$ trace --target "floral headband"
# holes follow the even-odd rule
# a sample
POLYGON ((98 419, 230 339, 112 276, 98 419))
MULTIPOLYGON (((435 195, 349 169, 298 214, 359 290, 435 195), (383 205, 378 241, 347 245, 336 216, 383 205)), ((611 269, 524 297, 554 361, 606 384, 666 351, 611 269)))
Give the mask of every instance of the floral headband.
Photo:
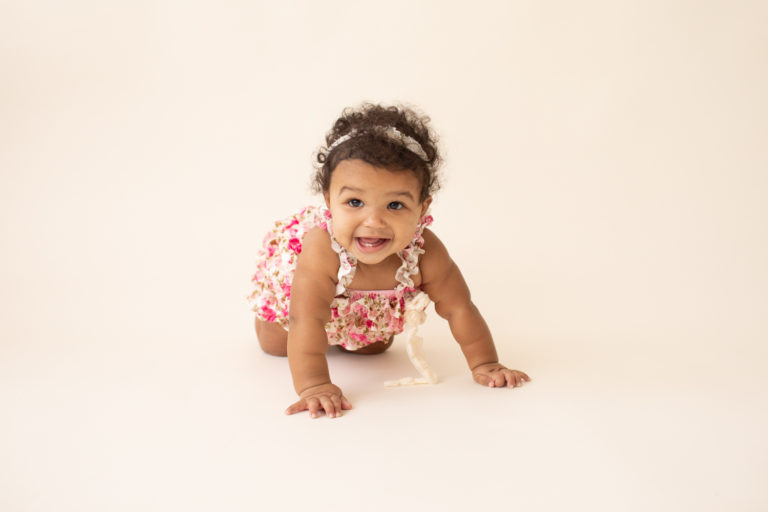
POLYGON ((369 133, 382 136, 406 148, 418 156, 425 161, 430 160, 420 144, 412 137, 405 135, 394 127, 390 126, 386 128, 377 128, 370 132, 359 132, 354 130, 347 134, 335 140, 328 148, 329 153, 339 145, 357 136, 369 133))

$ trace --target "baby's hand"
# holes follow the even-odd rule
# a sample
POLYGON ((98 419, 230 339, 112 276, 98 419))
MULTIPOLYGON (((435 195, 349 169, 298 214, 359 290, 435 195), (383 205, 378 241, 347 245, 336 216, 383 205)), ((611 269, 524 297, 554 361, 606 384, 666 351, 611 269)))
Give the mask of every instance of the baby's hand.
POLYGON ((498 363, 487 363, 479 366, 473 369, 472 374, 475 381, 482 385, 492 387, 516 387, 520 386, 526 381, 531 381, 530 377, 526 374, 517 370, 511 370, 498 363))
POLYGON ((311 418, 316 418, 320 409, 324 410, 327 416, 331 418, 341 416, 343 410, 348 410, 352 408, 351 404, 343 395, 341 389, 333 384, 329 383, 311 387, 303 391, 300 395, 300 400, 296 402, 286 409, 285 413, 289 415, 306 410, 309 410, 311 418))

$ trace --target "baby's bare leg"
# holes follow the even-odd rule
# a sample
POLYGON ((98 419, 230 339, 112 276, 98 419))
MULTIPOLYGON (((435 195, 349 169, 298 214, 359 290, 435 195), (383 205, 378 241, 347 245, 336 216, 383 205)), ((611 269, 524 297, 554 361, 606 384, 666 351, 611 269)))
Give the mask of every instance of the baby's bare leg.
POLYGON ((271 355, 283 357, 287 356, 287 332, 277 323, 262 321, 256 317, 255 322, 256 333, 261 347, 264 352, 271 355))

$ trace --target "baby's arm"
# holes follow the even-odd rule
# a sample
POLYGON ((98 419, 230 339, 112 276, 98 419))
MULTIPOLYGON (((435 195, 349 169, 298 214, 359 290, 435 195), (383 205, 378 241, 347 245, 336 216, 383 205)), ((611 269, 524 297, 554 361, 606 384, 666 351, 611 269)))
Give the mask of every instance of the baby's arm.
POLYGON ((424 247, 425 253, 422 257, 420 266, 423 280, 422 287, 435 304, 435 311, 448 321, 452 334, 459 344, 476 382, 492 387, 515 387, 530 379, 524 372, 508 369, 500 364, 489 328, 477 308, 472 302, 469 290, 457 266, 450 257, 445 247, 435 234, 429 230, 425 230, 424 235, 425 242, 424 247))
POLYGON ((327 232, 316 227, 304 236, 291 289, 287 352, 295 389, 301 398, 286 410, 287 415, 309 409, 311 418, 317 417, 319 410, 323 409, 328 417, 340 416, 343 409, 350 409, 351 405, 343 395, 340 389, 331 382, 326 357, 328 338, 324 327, 330 319, 330 307, 335 294, 335 277, 339 266, 338 257, 331 247, 327 232))

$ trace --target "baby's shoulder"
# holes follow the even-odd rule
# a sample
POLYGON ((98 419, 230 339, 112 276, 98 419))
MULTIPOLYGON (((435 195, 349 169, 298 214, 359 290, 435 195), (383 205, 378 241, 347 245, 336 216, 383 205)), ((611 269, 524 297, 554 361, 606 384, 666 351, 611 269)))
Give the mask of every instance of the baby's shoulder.
POLYGON ((324 254, 329 255, 336 255, 336 252, 333 250, 331 242, 331 237, 327 230, 326 230, 321 227, 313 227, 304 234, 302 241, 302 252, 309 251, 316 255, 324 254))
POLYGON ((299 257, 299 263, 306 267, 310 267, 316 270, 324 270, 330 273, 334 274, 338 271, 339 265, 339 257, 332 247, 330 233, 321 227, 313 227, 304 234, 301 244, 302 245, 299 257))
POLYGON ((447 252, 446 248, 438 236, 429 228, 425 228, 422 234, 424 241, 422 248, 425 252, 424 254, 425 258, 428 254, 434 255, 443 252, 447 252))
POLYGON ((422 272, 428 275, 435 272, 440 273, 452 262, 445 246, 437 235, 431 229, 425 229, 422 235, 424 242, 422 248, 424 251, 420 261, 420 265, 422 272))

